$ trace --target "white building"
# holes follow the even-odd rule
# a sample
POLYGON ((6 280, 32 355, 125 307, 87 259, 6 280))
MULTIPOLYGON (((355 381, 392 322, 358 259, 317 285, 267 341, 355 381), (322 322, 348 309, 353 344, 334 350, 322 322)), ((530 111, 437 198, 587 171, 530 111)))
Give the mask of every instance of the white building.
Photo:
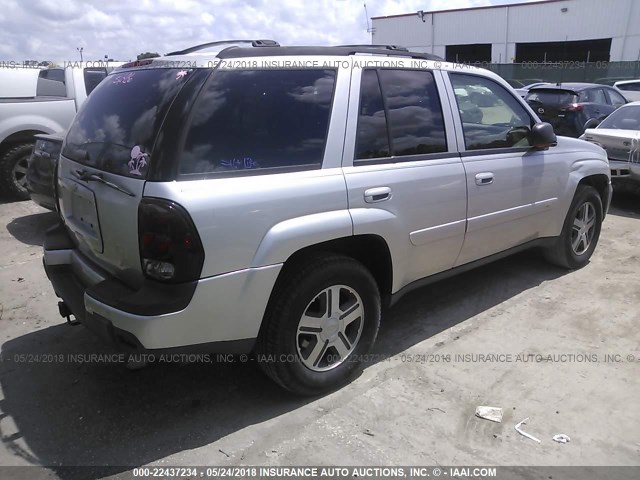
POLYGON ((498 63, 575 60, 580 61, 640 61, 640 0, 543 0, 535 3, 514 3, 507 5, 427 12, 417 12, 372 18, 372 44, 387 44, 404 46, 416 51, 433 53, 451 61, 488 61, 498 63))

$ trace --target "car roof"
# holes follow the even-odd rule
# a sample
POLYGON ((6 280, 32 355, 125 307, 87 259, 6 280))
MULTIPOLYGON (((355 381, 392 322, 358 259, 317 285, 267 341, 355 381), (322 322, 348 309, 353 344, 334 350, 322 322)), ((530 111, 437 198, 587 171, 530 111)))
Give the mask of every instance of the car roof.
MULTIPOLYGON (((328 63, 326 68, 333 68, 346 65, 336 57, 343 57, 358 63, 360 68, 401 68, 436 69, 461 73, 479 74, 508 85, 506 81, 496 73, 473 64, 457 64, 449 62, 434 54, 412 51, 404 47, 393 45, 349 45, 327 46, 281 46, 273 40, 227 40, 208 43, 169 53, 163 56, 126 63, 119 68, 117 72, 138 68, 213 68, 229 59, 244 59, 241 61, 227 62, 226 67, 234 69, 251 68, 255 60, 259 67, 277 68, 279 59, 283 68, 296 68, 295 62, 319 61, 328 63), (266 63, 260 64, 261 60, 266 63)), ((325 64, 320 63, 318 69, 325 64)))
POLYGON ((329 46, 281 46, 273 40, 228 40, 207 43, 172 52, 160 57, 141 60, 124 64, 123 68, 147 65, 157 66, 178 64, 182 61, 200 66, 213 61, 235 58, 262 57, 325 56, 347 56, 359 54, 381 55, 391 57, 404 57, 427 60, 444 61, 441 57, 434 54, 410 51, 406 48, 394 45, 351 45, 329 46))
POLYGON ((592 88, 609 87, 606 85, 591 83, 568 82, 564 83, 555 84, 551 83, 543 86, 534 87, 529 91, 538 90, 550 90, 552 89, 563 90, 580 91, 592 88))
POLYGON ((631 80, 624 80, 615 82, 614 86, 626 84, 640 83, 640 79, 633 79, 631 80))

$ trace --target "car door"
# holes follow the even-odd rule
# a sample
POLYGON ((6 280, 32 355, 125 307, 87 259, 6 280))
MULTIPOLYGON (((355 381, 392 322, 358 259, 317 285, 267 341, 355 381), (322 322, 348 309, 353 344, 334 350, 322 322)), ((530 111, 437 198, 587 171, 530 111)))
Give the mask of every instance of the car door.
POLYGON ((393 292, 414 280, 451 268, 460 251, 464 236, 466 208, 466 190, 464 170, 458 154, 450 109, 439 71, 396 68, 354 70, 343 164, 343 170, 347 185, 349 207, 356 235, 380 235, 387 243, 391 252, 393 268, 393 292))
POLYGON ((499 82, 486 76, 464 73, 448 72, 448 77, 451 83, 448 87, 452 105, 458 105, 458 114, 455 119, 459 147, 466 174, 468 197, 467 224, 464 245, 455 265, 461 265, 517 246, 540 237, 552 219, 552 210, 556 207, 558 194, 557 190, 568 174, 560 156, 544 150, 535 150, 530 147, 528 136, 531 127, 536 121, 517 98, 499 82), (462 96, 461 91, 476 92, 476 95, 462 96))
POLYGON ((623 105, 625 105, 627 102, 623 95, 622 95, 613 88, 606 88, 605 91, 607 97, 608 105, 610 105, 610 110, 609 114, 611 113, 623 105))
POLYGON ((585 101, 590 104, 587 113, 589 119, 594 118, 601 121, 616 109, 611 104, 605 93, 605 88, 593 88, 585 91, 585 101))

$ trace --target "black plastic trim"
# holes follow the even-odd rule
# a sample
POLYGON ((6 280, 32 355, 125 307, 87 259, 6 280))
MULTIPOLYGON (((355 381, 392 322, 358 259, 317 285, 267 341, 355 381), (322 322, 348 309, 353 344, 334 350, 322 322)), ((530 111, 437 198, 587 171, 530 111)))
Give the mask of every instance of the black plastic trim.
POLYGON ((484 149, 470 150, 464 151, 459 153, 462 158, 468 157, 489 155, 498 154, 524 153, 530 151, 535 152, 540 151, 531 146, 524 147, 512 147, 498 148, 484 149))
POLYGON ((185 309, 189 304, 197 286, 197 281, 182 283, 167 284, 147 279, 143 280, 140 288, 134 290, 113 277, 86 289, 86 293, 92 298, 113 308, 131 314, 143 316, 155 316, 172 313, 185 309))
POLYGON ((395 304, 401 298, 406 294, 412 291, 456 275, 485 265, 523 251, 537 247, 547 247, 553 244, 557 239, 556 237, 546 237, 533 240, 517 246, 475 261, 449 269, 444 271, 415 281, 407 285, 391 295, 390 306, 395 304))
POLYGON ((420 154, 397 156, 376 158, 372 159, 353 159, 353 165, 356 166, 374 165, 383 164, 394 164, 401 163, 425 161, 450 158, 455 159, 459 159, 460 156, 458 152, 440 152, 436 153, 420 154))
POLYGON ((178 174, 176 180, 183 181, 214 179, 240 177, 275 174, 290 173, 304 171, 318 170, 322 168, 322 163, 316 163, 312 164, 287 166, 241 170, 224 171, 203 173, 178 174))

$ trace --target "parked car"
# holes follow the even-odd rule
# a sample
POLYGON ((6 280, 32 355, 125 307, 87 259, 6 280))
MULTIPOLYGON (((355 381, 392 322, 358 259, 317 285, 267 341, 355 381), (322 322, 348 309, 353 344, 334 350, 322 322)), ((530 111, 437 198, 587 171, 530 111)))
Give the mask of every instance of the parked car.
POLYGON ((523 84, 520 80, 512 79, 505 79, 509 85, 513 87, 514 89, 518 89, 524 87, 524 82, 523 84))
POLYGON ((0 71, 0 193, 16 199, 28 199, 27 181, 28 161, 35 143, 35 135, 43 133, 48 134, 65 130, 71 122, 78 108, 87 96, 114 67, 113 62, 107 67, 22 69, 0 71))
POLYGON ((546 82, 535 82, 537 83, 532 83, 527 85, 520 88, 515 89, 518 94, 523 98, 525 98, 527 94, 528 94, 530 89, 549 84, 546 82))
POLYGON ((35 136, 36 141, 31 155, 28 161, 27 182, 26 186, 32 200, 36 203, 48 209, 52 210, 56 210, 55 189, 55 181, 57 165, 60 154, 65 132, 61 132, 54 134, 39 134, 35 136))
POLYGON ((640 186, 640 102, 633 102, 620 107, 595 128, 587 129, 580 138, 599 145, 606 150, 610 165, 612 182, 616 189, 627 189, 637 191, 640 186))
POLYGON ((630 102, 636 101, 640 101, 640 78, 635 80, 631 80, 619 81, 614 84, 614 87, 618 89, 623 96, 630 102))
POLYGON ((45 234, 44 267, 58 297, 61 316, 76 320, 126 352, 205 351, 254 354, 259 366, 278 384, 298 394, 318 394, 342 386, 362 365, 376 338, 382 309, 414 288, 527 248, 542 247, 549 261, 568 269, 583 267, 594 252, 611 196, 609 170, 605 152, 595 144, 556 136, 502 78, 489 71, 449 64, 432 55, 376 46, 282 47, 272 41, 254 41, 246 46, 217 44, 214 52, 190 55, 211 45, 196 47, 114 72, 95 89, 69 128, 60 158, 57 181, 61 223, 45 234), (469 91, 483 91, 481 118, 464 120, 456 105, 465 91, 463 102, 475 102, 469 91), (375 68, 392 60, 394 68, 375 68), (363 69, 351 66, 365 57, 363 69))
POLYGON ((530 89, 525 99, 543 121, 551 123, 556 134, 577 137, 584 133, 585 129, 600 122, 616 109, 628 102, 615 88, 603 85, 584 83, 563 83, 552 85, 539 86, 530 89))

